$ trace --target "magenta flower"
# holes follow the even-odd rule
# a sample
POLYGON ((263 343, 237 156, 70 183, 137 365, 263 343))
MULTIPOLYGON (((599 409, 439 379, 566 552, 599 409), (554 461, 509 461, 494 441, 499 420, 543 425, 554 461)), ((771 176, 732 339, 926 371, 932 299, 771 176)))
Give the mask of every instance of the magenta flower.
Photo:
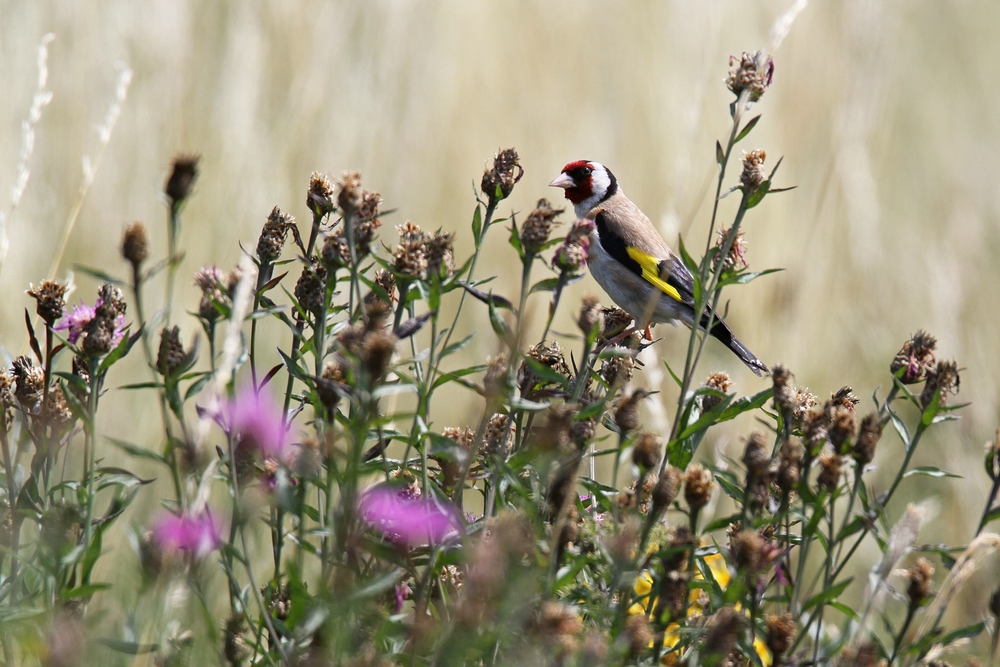
POLYGON ((243 451, 256 451, 264 458, 271 457, 283 462, 283 455, 285 450, 286 430, 283 424, 282 411, 266 391, 256 391, 250 386, 246 386, 238 392, 229 404, 229 426, 233 435, 239 437, 239 446, 250 448, 243 451))
POLYGON ((165 551, 186 551, 195 557, 202 558, 221 545, 222 541, 218 527, 208 510, 198 515, 185 515, 166 514, 159 518, 154 525, 153 533, 156 543, 165 551))
POLYGON ((410 498, 400 494, 398 490, 386 485, 380 485, 368 490, 360 499, 360 515, 370 526, 383 533, 387 539, 412 546, 439 543, 457 534, 460 528, 457 512, 451 505, 425 498, 410 498))
MULTIPOLYGON (((72 312, 53 328, 57 330, 68 330, 68 340, 70 344, 76 344, 96 315, 96 309, 104 302, 99 297, 94 306, 89 306, 82 302, 73 308, 72 312)), ((119 314, 115 319, 115 327, 112 339, 112 346, 117 346, 124 337, 125 319, 124 314, 119 314)))

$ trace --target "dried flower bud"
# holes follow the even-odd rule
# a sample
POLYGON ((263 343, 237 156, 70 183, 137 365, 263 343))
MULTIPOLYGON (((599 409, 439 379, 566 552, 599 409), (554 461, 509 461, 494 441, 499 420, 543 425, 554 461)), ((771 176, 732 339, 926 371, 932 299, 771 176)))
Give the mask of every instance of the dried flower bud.
POLYGON ((334 198, 334 194, 335 188, 329 177, 325 174, 313 171, 311 175, 307 195, 306 204, 315 217, 321 217, 330 213, 335 209, 334 198))
POLYGON ((339 229, 325 238, 320 255, 324 265, 334 269, 342 267, 349 267, 351 263, 351 258, 350 247, 341 229, 339 229))
POLYGON ((745 192, 751 193, 759 189, 767 178, 763 165, 766 158, 766 152, 763 150, 754 150, 749 152, 744 152, 743 165, 743 170, 740 177, 741 184, 743 185, 745 192))
POLYGON ((798 407, 797 398, 797 392, 796 388, 792 386, 791 381, 794 376, 788 368, 782 364, 776 364, 772 369, 773 395, 773 400, 775 408, 781 412, 785 420, 788 422, 792 414, 798 407))
POLYGON ((340 182, 340 188, 337 199, 338 205, 345 216, 355 216, 360 209, 363 203, 363 199, 360 172, 344 172, 341 177, 340 182))
POLYGON ((854 438, 856 433, 856 416, 854 410, 839 406, 833 410, 828 428, 828 434, 829 440, 837 453, 845 453, 845 446, 848 446, 854 438))
POLYGON ((171 172, 165 185, 164 191, 174 208, 189 196, 192 186, 198 175, 197 165, 201 156, 180 154, 174 160, 171 172))
POLYGON ((744 454, 742 459, 747 468, 747 474, 748 478, 759 479, 768 477, 768 467, 770 463, 770 455, 767 450, 766 440, 764 434, 758 431, 754 431, 747 440, 744 454))
POLYGON ((662 441, 656 436, 650 433, 643 433, 634 446, 632 453, 632 457, 633 463, 639 467, 643 472, 652 469, 660 463, 662 441))
POLYGON ((624 332, 633 320, 632 316, 622 309, 616 306, 611 306, 602 308, 602 314, 604 326, 600 337, 605 340, 611 340, 616 336, 624 332))
POLYGON ((27 294, 36 300, 36 312, 46 323, 48 327, 54 326, 56 321, 63 317, 65 310, 65 296, 67 288, 56 281, 44 280, 37 288, 31 283, 27 294))
POLYGON ((454 233, 439 233, 428 239, 426 244, 427 272, 428 277, 435 276, 442 278, 446 278, 454 272, 454 254, 453 247, 454 233))
POLYGON ((796 624, 790 613, 779 616, 775 615, 766 615, 765 624, 767 629, 766 644, 773 657, 775 664, 779 662, 782 655, 789 649, 797 631, 796 624))
POLYGON ((124 231, 121 247, 121 255, 136 269, 148 258, 149 252, 149 243, 147 231, 145 226, 141 221, 136 221, 129 224, 124 231))
POLYGON ((917 559, 913 567, 908 570, 906 575, 908 579, 907 597, 912 608, 916 608, 922 605, 925 600, 930 596, 931 592, 930 587, 934 569, 933 565, 926 559, 921 557, 917 559))
POLYGON ((829 423, 827 414, 824 410, 816 409, 812 409, 805 413, 802 422, 803 436, 811 452, 815 453, 818 448, 827 440, 828 436, 827 428, 829 423))
POLYGON ((744 626, 745 622, 743 615, 727 605, 718 611, 709 622, 709 629, 705 637, 703 657, 709 660, 715 658, 725 658, 731 653, 744 626))
POLYGON ((641 425, 639 417, 639 405, 645 398, 649 396, 649 391, 642 389, 636 389, 623 394, 619 401, 613 417, 615 423, 622 434, 626 434, 637 429, 641 425))
MULTIPOLYGON (((734 386, 734 384, 726 372, 717 372, 709 376, 706 381, 706 386, 727 395, 734 386)), ((710 411, 722 402, 722 398, 718 396, 705 394, 699 397, 702 413, 710 411)))
POLYGON ((14 385, 14 381, 7 369, 3 368, 0 371, 0 409, 4 410, 13 406, 15 400, 14 385))
POLYGON ((893 375, 897 375, 903 384, 914 384, 924 379, 936 360, 934 354, 937 343, 935 337, 922 330, 918 330, 903 346, 897 354, 890 366, 890 370, 893 375))
POLYGON ((820 488, 832 494, 837 488, 840 482, 842 471, 842 461, 841 456, 835 453, 827 453, 820 456, 819 461, 821 468, 817 481, 820 488))
MULTIPOLYGON (((395 293, 395 278, 392 273, 384 269, 380 269, 375 272, 374 283, 384 291, 389 300, 385 302, 387 305, 393 300, 395 293)), ((365 298, 366 302, 371 303, 375 301, 382 301, 382 296, 373 290, 365 298)))
POLYGON ((341 395, 337 389, 343 390, 345 383, 344 368, 340 363, 331 361, 326 364, 321 377, 315 379, 315 384, 317 393, 323 406, 329 410, 334 410, 341 399, 341 395))
POLYGON ((723 270, 728 271, 748 268, 748 263, 746 259, 746 243, 744 239, 744 234, 742 230, 738 231, 729 249, 724 256, 721 254, 725 249, 729 241, 731 229, 720 229, 718 232, 719 238, 716 245, 719 252, 715 257, 715 265, 721 260, 723 264, 723 270))
POLYGON ((84 522, 84 518, 79 508, 63 501, 54 505, 42 515, 39 538, 40 542, 49 552, 61 557, 78 544, 81 535, 84 522))
POLYGON ((570 427, 569 435, 572 442, 580 449, 584 449, 593 439, 596 433, 596 422, 592 419, 574 421, 570 427))
POLYGON ((178 326, 162 329, 156 362, 156 369, 164 376, 168 376, 176 372, 184 362, 186 354, 180 338, 178 326))
POLYGON ((744 52, 740 58, 730 55, 730 69, 726 81, 727 88, 739 97, 744 90, 748 91, 748 101, 753 102, 758 101, 772 81, 774 69, 773 59, 760 51, 751 54, 744 52))
POLYGON ((14 394, 20 404, 29 412, 36 412, 39 406, 44 392, 45 380, 44 369, 34 366, 30 358, 23 355, 14 359, 11 372, 15 383, 14 394))
POLYGON ((308 266, 304 266, 294 290, 294 295, 302 309, 317 316, 325 306, 327 270, 321 263, 314 258, 308 266))
POLYGON ((731 536, 729 548, 733 563, 737 570, 750 576, 754 576, 766 567, 765 541, 756 530, 742 530, 731 536))
POLYGON ((224 635, 224 655, 228 663, 234 667, 242 664, 252 654, 252 647, 246 642, 245 634, 247 630, 244 615, 234 615, 227 620, 224 635))
POLYGON ((858 644, 850 644, 840 652, 835 663, 837 667, 876 667, 880 665, 878 648, 875 643, 868 641, 864 641, 858 644))
POLYGON ((927 409, 937 394, 939 405, 945 405, 947 396, 959 392, 960 380, 959 369, 955 361, 939 361, 933 369, 927 371, 925 385, 920 397, 921 406, 927 409))
POLYGON ((369 331, 364 337, 359 355, 362 369, 373 386, 382 380, 388 371, 397 341, 396 337, 391 333, 386 331, 369 331))
POLYGON ((610 394, 631 380, 634 372, 635 362, 633 356, 628 356, 613 356, 608 358, 603 361, 598 374, 608 385, 610 394))
MULTIPOLYGON (((530 348, 526 354, 527 357, 538 363, 548 367, 563 377, 569 377, 571 374, 558 341, 554 340, 548 344, 541 342, 530 348)), ((522 393, 526 393, 539 384, 546 385, 549 381, 537 377, 526 363, 522 363, 518 370, 517 380, 518 386, 522 388, 522 393)))
POLYGON ((601 315, 601 307, 597 298, 590 295, 583 297, 577 323, 579 329, 584 336, 589 336, 592 330, 599 324, 601 315))
POLYGON ((428 265, 427 255, 426 238, 418 226, 408 220, 405 224, 397 228, 399 232, 399 243, 394 254, 394 266, 396 273, 401 276, 413 279, 420 279, 425 276, 428 265))
POLYGON ((481 182, 482 192, 494 205, 509 196, 514 186, 523 176, 524 171, 519 162, 518 155, 514 147, 502 150, 494 156, 493 168, 485 171, 481 182))
POLYGON ((553 209, 548 200, 543 198, 539 200, 535 208, 529 215, 522 227, 520 235, 522 246, 527 253, 536 254, 540 252, 548 241, 555 218, 565 210, 563 209, 553 209))
POLYGON ((775 480, 776 485, 787 495, 794 490, 800 480, 800 467, 804 453, 802 445, 797 442, 789 440, 783 443, 779 454, 779 465, 775 480))
POLYGON ((626 619, 623 631, 623 635, 628 645, 629 653, 632 658, 636 658, 646 652, 653 641, 654 636, 653 631, 645 614, 632 614, 626 619))
POLYGON ((588 257, 590 241, 590 233, 594 228, 594 221, 586 219, 582 219, 575 222, 566 237, 563 244, 557 249, 553 257, 552 266, 562 272, 573 275, 580 272, 586 266, 588 257))
POLYGON ((869 463, 874 459, 875 452, 877 445, 882 433, 882 425, 878 415, 875 413, 871 413, 863 418, 858 436, 853 448, 852 455, 859 465, 859 470, 869 463))
POLYGON ((715 484, 712 473, 698 464, 693 464, 687 470, 685 476, 684 492, 685 500, 692 511, 697 511, 704 507, 709 501, 715 484))
POLYGON ((50 387, 41 410, 42 421, 49 426, 53 435, 61 433, 76 419, 69 406, 61 385, 55 381, 50 387))
POLYGON ((288 231, 294 227, 295 221, 293 217, 282 212, 276 205, 267 219, 260 234, 256 251, 258 257, 262 263, 274 263, 280 256, 286 241, 288 231))
POLYGON ((679 489, 682 476, 681 470, 671 467, 667 467, 659 477, 651 493, 651 510, 654 515, 657 515, 668 508, 672 504, 676 497, 679 489))
POLYGON ((508 415, 497 413, 492 416, 485 430, 483 442, 478 453, 484 457, 498 456, 505 460, 512 450, 514 438, 514 427, 510 426, 508 415))
POLYGON ((501 353, 496 356, 488 360, 486 371, 484 377, 484 390, 486 395, 491 398, 500 397, 506 394, 507 387, 508 359, 506 353, 501 353))

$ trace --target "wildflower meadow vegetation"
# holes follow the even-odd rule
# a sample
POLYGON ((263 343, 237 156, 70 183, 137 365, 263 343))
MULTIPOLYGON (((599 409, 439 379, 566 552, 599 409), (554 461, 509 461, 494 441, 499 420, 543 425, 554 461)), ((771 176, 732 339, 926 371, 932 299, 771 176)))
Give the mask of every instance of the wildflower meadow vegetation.
MULTIPOLYGON (((896 491, 908 481, 955 484, 946 470, 911 463, 928 431, 946 431, 957 416, 960 367, 928 332, 900 332, 900 353, 884 360, 882 387, 839 387, 815 395, 796 383, 794 371, 774 358, 768 387, 742 396, 724 371, 703 368, 707 336, 692 330, 686 349, 672 350, 664 367, 680 389, 666 431, 644 427, 643 406, 662 398, 645 389, 642 350, 653 344, 623 311, 596 298, 570 299, 566 287, 585 276, 592 222, 572 219, 559 202, 542 200, 527 214, 506 210, 505 200, 531 178, 531 156, 499 150, 480 179, 468 220, 427 228, 406 220, 406 202, 393 202, 393 224, 380 195, 352 171, 334 180, 319 172, 302 185, 303 199, 260 212, 261 233, 232 269, 188 266, 179 240, 200 167, 197 155, 177 155, 164 182, 168 246, 154 248, 141 221, 124 229, 119 266, 76 268, 102 285, 72 305, 65 283, 44 279, 7 298, 8 308, 24 308, 29 347, 0 374, 0 657, 5 665, 625 665, 944 665, 946 659, 996 665, 1000 589, 973 625, 949 625, 944 612, 979 564, 999 549, 1000 439, 985 454, 992 490, 976 509, 979 530, 959 545, 917 541, 926 508, 901 503, 896 491), (140 418, 162 425, 157 441, 142 442, 105 436, 103 398, 110 392, 137 392, 147 406, 140 418), (716 463, 698 454, 716 426, 742 416, 747 429, 741 459, 716 463), (500 293, 478 265, 484 252, 504 255, 521 278, 516 293, 500 293), (142 571, 134 607, 118 607, 116 571, 142 571), (472 366, 456 361, 476 337, 490 337, 500 352, 472 366), (874 485, 867 474, 878 449, 891 448, 892 482, 874 485), (462 415, 439 406, 457 391, 475 396, 476 412, 462 415), (279 364, 263 363, 263 330, 280 331, 279 364), (522 318, 530 301, 548 304, 542 335, 522 318), (201 291, 199 303, 177 303, 175 285, 192 279, 201 291), (122 377, 120 361, 138 355, 144 359, 144 377, 122 377), (130 511, 138 497, 162 491, 149 515, 130 511), (573 312, 575 331, 554 331, 556 313, 573 312), (483 323, 473 335, 455 334, 460 317, 483 323), (457 236, 472 238, 471 256, 456 253, 457 236), (193 313, 200 330, 182 330, 180 314, 193 313), (106 548, 114 535, 126 536, 132 550, 106 548), (166 276, 164 292, 151 290, 151 279, 166 276)), ((683 241, 680 256, 694 277, 695 308, 710 319, 725 310, 724 296, 773 272, 748 267, 745 228, 784 189, 779 160, 749 145, 763 116, 750 114, 771 83, 776 65, 759 51, 732 58, 726 82, 733 99, 714 156, 719 172, 706 238, 683 241)))

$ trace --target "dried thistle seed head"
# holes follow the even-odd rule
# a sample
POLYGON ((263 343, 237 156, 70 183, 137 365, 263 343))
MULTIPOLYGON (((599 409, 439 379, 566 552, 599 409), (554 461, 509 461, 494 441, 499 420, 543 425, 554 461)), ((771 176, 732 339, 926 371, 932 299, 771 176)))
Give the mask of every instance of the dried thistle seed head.
POLYGON ((544 601, 538 611, 535 622, 535 630, 551 640, 558 641, 558 637, 577 634, 583 627, 583 621, 573 608, 564 604, 553 601, 544 601))
POLYGON ((626 434, 639 428, 641 424, 639 414, 639 405, 645 398, 649 396, 649 391, 642 389, 637 389, 624 392, 618 402, 613 418, 616 425, 622 434, 626 434))
POLYGON ((390 304, 380 300, 375 300, 365 303, 364 312, 364 324, 367 331, 371 332, 383 330, 387 327, 389 318, 392 314, 392 310, 390 304))
POLYGON ((252 653, 252 649, 246 640, 245 634, 247 630, 245 618, 241 613, 230 617, 226 622, 224 636, 224 655, 228 663, 235 666, 242 664, 252 653))
POLYGON ((343 172, 340 181, 340 189, 337 196, 337 203, 342 213, 346 216, 355 216, 361 208, 363 201, 363 190, 361 186, 361 177, 360 172, 354 171, 343 172))
POLYGON ((916 608, 922 605, 925 600, 931 595, 931 581, 934 571, 934 567, 927 559, 920 557, 911 568, 906 571, 908 582, 907 595, 911 607, 916 608))
POLYGON ((767 449, 766 440, 764 434, 758 431, 754 431, 747 439, 742 462, 746 465, 748 478, 753 478, 757 479, 766 478, 768 474, 768 468, 770 464, 770 455, 767 449))
MULTIPOLYGON (((550 343, 541 342, 531 347, 525 355, 531 359, 551 369, 564 377, 569 377, 571 373, 565 361, 565 357, 557 340, 554 340, 550 343)), ((523 388, 532 386, 540 381, 526 364, 522 364, 518 371, 518 385, 523 388)))
POLYGON ((715 258, 716 266, 721 259, 724 271, 728 271, 748 268, 748 263, 746 259, 746 253, 747 245, 744 239, 744 234, 742 230, 738 231, 727 253, 723 256, 721 253, 725 248, 729 241, 729 237, 731 233, 731 229, 720 229, 718 232, 719 238, 715 247, 721 252, 715 258))
MULTIPOLYGON (((706 381, 706 386, 727 395, 735 385, 726 372, 718 372, 710 375, 706 381)), ((713 395, 701 395, 699 398, 702 412, 709 412, 722 402, 723 398, 713 395)))
POLYGON ((893 375, 899 375, 900 381, 905 384, 913 384, 923 380, 926 376, 927 371, 931 369, 936 360, 934 353, 937 343, 936 338, 923 330, 918 330, 902 347, 895 357, 890 366, 890 370, 893 375))
POLYGON ((20 404, 29 412, 35 412, 41 401, 44 391, 45 377, 43 368, 34 366, 30 358, 23 355, 14 359, 11 372, 15 383, 14 394, 20 404))
POLYGON ((583 297, 577 323, 579 329, 584 336, 588 336, 593 329, 600 323, 601 314, 601 308, 598 298, 588 295, 583 297))
POLYGON ((174 373, 183 364, 186 354, 180 338, 178 325, 171 328, 165 328, 161 330, 160 340, 156 362, 156 369, 164 376, 168 376, 174 373))
POLYGON ((729 548, 733 563, 737 570, 749 575, 755 575, 767 566, 767 559, 765 553, 766 542, 756 530, 742 530, 730 536, 730 544, 729 548))
POLYGON ((362 370, 373 384, 380 382, 387 374, 397 341, 396 337, 392 333, 385 331, 369 331, 364 337, 361 348, 360 359, 362 370))
POLYGON ((548 240, 556 217, 562 213, 565 209, 553 209, 551 205, 547 199, 542 198, 537 202, 536 207, 529 215, 522 227, 520 236, 522 245, 526 252, 536 254, 541 251, 548 240))
POLYGON ((777 473, 775 477, 775 484, 787 495, 796 488, 800 478, 800 467, 804 451, 802 445, 795 441, 788 440, 783 443, 779 455, 779 463, 777 473))
POLYGON ((797 626, 790 613, 781 615, 769 615, 765 616, 766 636, 766 645, 771 652, 776 665, 783 654, 789 649, 797 631, 797 626))
POLYGON ((921 407, 928 408, 937 393, 939 405, 944 405, 948 396, 959 392, 960 380, 959 369, 956 361, 938 361, 934 368, 927 371, 926 382, 920 397, 921 407))
POLYGON ((78 545, 84 522, 80 508, 63 501, 54 505, 42 515, 41 520, 39 539, 43 546, 55 554, 61 555, 78 545))
POLYGON ((349 267, 351 263, 351 258, 350 247, 343 233, 343 229, 339 229, 325 237, 320 256, 324 264, 331 268, 349 267))
POLYGON ((608 385, 612 392, 630 381, 633 376, 635 364, 633 357, 629 356, 614 356, 604 360, 599 371, 599 375, 608 385))
POLYGON ((639 467, 641 471, 647 471, 657 466, 660 463, 662 442, 660 438, 649 432, 640 435, 640 436, 633 448, 632 455, 633 463, 639 467))
POLYGON ((566 452, 570 450, 571 444, 569 433, 573 418, 577 411, 572 405, 562 404, 551 407, 547 412, 546 424, 541 430, 538 437, 533 440, 542 450, 552 452, 566 452))
POLYGON ((304 266, 294 290, 294 295, 303 310, 316 315, 320 313, 325 305, 327 269, 314 257, 308 266, 304 266))
POLYGON ((818 487, 832 494, 839 485, 842 472, 842 460, 841 456, 835 453, 825 453, 819 457, 819 462, 821 469, 817 479, 818 487))
POLYGON ((198 175, 197 166, 201 156, 194 154, 179 154, 174 159, 171 172, 164 186, 164 191, 173 206, 175 206, 185 200, 189 195, 194 182, 198 175))
POLYGON ((339 362, 331 361, 326 364, 321 377, 316 379, 315 385, 318 396, 323 406, 329 410, 334 410, 341 399, 341 395, 337 390, 338 387, 343 387, 345 382, 345 376, 343 367, 339 362))
POLYGON ((634 659, 647 651, 654 638, 654 633, 645 614, 630 614, 626 620, 623 630, 623 635, 627 644, 630 656, 634 659))
POLYGON ((399 243, 394 253, 394 269, 400 276, 411 279, 420 279, 424 277, 428 266, 426 238, 420 228, 408 220, 405 224, 397 228, 399 233, 399 243))
POLYGON ((388 301, 384 301, 381 295, 374 290, 368 293, 365 298, 366 302, 370 304, 376 301, 381 301, 387 305, 393 300, 395 292, 395 278, 392 273, 384 269, 380 269, 376 271, 373 282, 385 291, 388 301))
POLYGON ((46 323, 48 327, 54 326, 57 320, 61 319, 65 313, 65 296, 67 288, 56 281, 45 280, 36 288, 33 284, 29 284, 29 289, 26 293, 36 300, 36 312, 46 323))
POLYGON ((875 643, 868 641, 864 641, 858 644, 851 644, 842 650, 835 663, 836 667, 880 667, 878 648, 875 643))
POLYGON ((569 433, 571 441, 580 449, 584 449, 593 439, 596 433, 596 421, 593 419, 585 419, 572 422, 569 433))
POLYGON ((14 381, 10 374, 5 367, 0 370, 0 409, 5 409, 13 406, 15 399, 14 386, 14 381))
POLYGON ((451 275, 454 271, 454 254, 453 247, 454 233, 439 233, 427 240, 426 246, 427 268, 427 275, 445 278, 451 275))
POLYGON ((480 456, 485 457, 498 456, 502 459, 506 459, 512 450, 514 439, 514 427, 510 424, 508 416, 504 414, 496 413, 491 418, 486 428, 483 441, 478 452, 480 456))
POLYGON ((739 97, 744 91, 748 91, 748 101, 753 102, 758 101, 772 82, 774 67, 773 59, 762 51, 758 51, 751 54, 744 52, 740 58, 730 56, 730 67, 726 82, 727 88, 739 97))
POLYGON ((326 174, 314 171, 311 175, 308 188, 306 203, 309 210, 313 212, 314 216, 320 217, 330 213, 335 209, 334 197, 335 189, 333 182, 326 174))
POLYGON ((794 376, 790 370, 783 364, 776 364, 772 369, 773 395, 773 401, 775 408, 782 412, 787 421, 798 406, 797 399, 797 390, 791 383, 794 376))
POLYGON ((481 183, 482 192, 489 200, 491 204, 495 204, 509 196, 514 186, 523 176, 524 171, 519 162, 518 154, 514 148, 508 148, 502 150, 495 155, 492 169, 487 169, 484 173, 481 183))
POLYGON ((712 473, 698 464, 693 464, 687 470, 685 475, 684 492, 685 500, 692 511, 697 511, 707 505, 711 497, 715 484, 712 473))
POLYGON ((807 389, 809 388, 800 387, 795 390, 795 407, 793 411, 793 422, 797 428, 801 428, 806 415, 817 403, 818 398, 807 389))
POLYGON ((616 306, 602 307, 602 314, 604 326, 600 337, 605 340, 610 340, 626 330, 633 320, 632 316, 622 309, 616 306))
POLYGON ((744 152, 743 163, 743 169, 740 178, 741 184, 746 192, 754 192, 759 189, 767 178, 763 164, 766 158, 766 152, 763 150, 755 150, 748 152, 744 152))
POLYGON ((813 408, 804 413, 802 424, 802 430, 805 441, 810 451, 815 453, 818 449, 828 438, 827 428, 829 424, 827 413, 823 410, 813 408))
POLYGON ((487 397, 493 398, 505 395, 508 388, 508 358, 506 353, 501 353, 487 360, 487 366, 484 378, 484 391, 487 397))
POLYGON ((847 453, 845 448, 849 447, 856 434, 856 416, 854 410, 839 406, 833 409, 828 428, 828 434, 829 440, 837 453, 847 453))
POLYGON ((61 385, 55 381, 50 387, 41 411, 42 421, 49 426, 53 434, 60 433, 76 419, 69 406, 61 385))
POLYGON ((590 242, 590 232, 595 228, 592 220, 582 219, 575 222, 566 237, 563 244, 555 251, 552 261, 552 266, 564 273, 572 275, 580 272, 587 264, 590 242))
POLYGON ((135 270, 148 258, 149 252, 149 243, 147 231, 145 225, 140 221, 136 221, 129 224, 124 231, 120 251, 125 260, 131 264, 135 270))
POLYGON ((853 448, 852 455, 859 465, 859 470, 872 461, 874 457, 877 445, 882 433, 882 425, 880 420, 878 414, 873 412, 865 416, 862 421, 858 435, 853 448))
POLYGON ((287 238, 288 231, 294 227, 295 222, 294 217, 281 211, 279 207, 275 206, 263 226, 259 238, 256 252, 259 259, 262 263, 272 263, 280 257, 287 238))
POLYGON ((728 606, 719 610, 709 621, 709 628, 704 641, 704 656, 708 658, 715 656, 725 658, 731 653, 745 624, 743 615, 728 606))
POLYGON ((651 509, 653 514, 658 514, 668 508, 676 498, 680 485, 682 474, 678 469, 671 467, 667 467, 659 477, 651 493, 651 509))

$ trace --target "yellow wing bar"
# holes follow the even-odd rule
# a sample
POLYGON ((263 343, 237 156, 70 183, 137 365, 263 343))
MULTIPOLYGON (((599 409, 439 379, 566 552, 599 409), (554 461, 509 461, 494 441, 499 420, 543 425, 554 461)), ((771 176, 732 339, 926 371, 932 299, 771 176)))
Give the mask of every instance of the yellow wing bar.
POLYGON ((627 250, 628 255, 639 264, 642 270, 642 277, 648 282, 656 287, 661 291, 678 302, 682 302, 682 299, 677 289, 668 283, 661 277, 659 267, 659 260, 635 248, 630 246, 627 250))

